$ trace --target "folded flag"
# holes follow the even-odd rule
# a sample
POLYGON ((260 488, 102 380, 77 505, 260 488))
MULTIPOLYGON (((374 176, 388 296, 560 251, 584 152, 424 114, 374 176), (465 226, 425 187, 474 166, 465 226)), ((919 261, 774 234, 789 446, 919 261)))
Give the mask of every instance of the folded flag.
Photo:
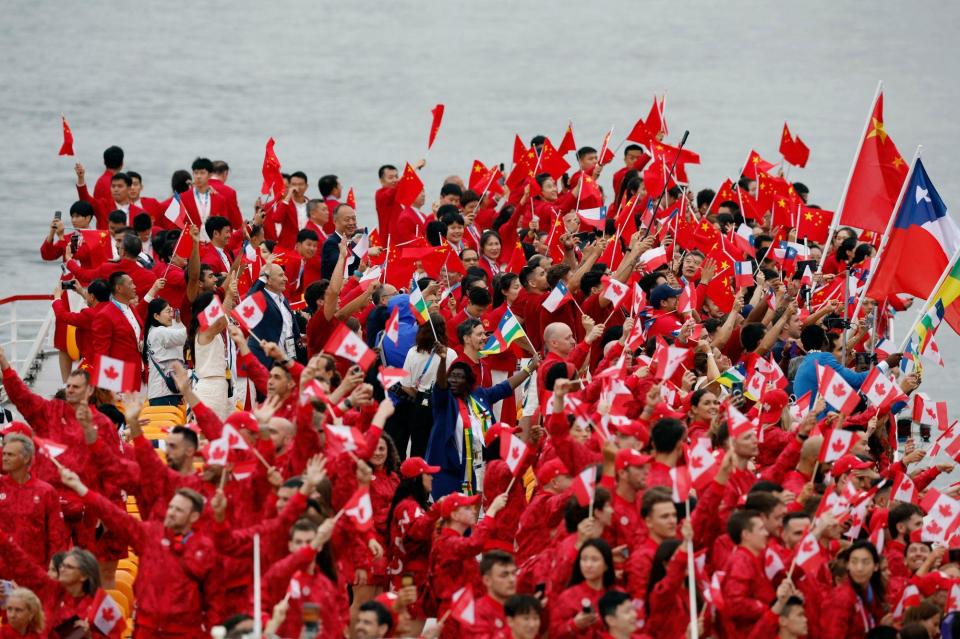
POLYGON ((445 107, 443 104, 438 104, 431 110, 432 120, 428 141, 428 150, 431 148, 435 140, 441 125, 445 107))
POLYGON ((64 115, 62 115, 62 123, 63 141, 58 153, 61 156, 74 156, 73 144, 74 140, 72 132, 66 120, 64 115))
POLYGON ((454 592, 451 598, 450 616, 462 626, 472 626, 476 623, 475 602, 474 596, 471 585, 467 585, 454 592))

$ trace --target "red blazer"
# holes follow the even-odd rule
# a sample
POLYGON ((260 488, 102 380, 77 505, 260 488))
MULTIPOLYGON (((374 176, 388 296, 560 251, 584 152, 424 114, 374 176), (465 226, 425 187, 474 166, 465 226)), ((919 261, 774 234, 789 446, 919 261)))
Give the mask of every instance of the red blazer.
MULTIPOLYGON (((166 209, 166 206, 161 206, 161 202, 155 198, 145 197, 141 197, 137 204, 137 206, 147 212, 155 221, 158 216, 162 217, 166 209)), ((169 199, 166 203, 169 204, 169 199)))
POLYGON ((112 178, 115 173, 114 171, 107 169, 97 179, 94 186, 93 197, 99 199, 109 199, 111 196, 111 184, 112 178))
MULTIPOLYGON (((141 341, 123 313, 111 300, 103 304, 93 321, 93 337, 91 345, 92 350, 91 357, 98 355, 107 355, 135 365, 138 376, 142 373, 141 341)), ((140 335, 142 339, 143 332, 143 322, 138 313, 133 312, 141 327, 140 335)))
POLYGON ((231 223, 232 228, 237 229, 241 227, 243 219, 239 204, 236 190, 221 181, 217 179, 211 178, 208 183, 212 189, 223 198, 225 204, 226 216, 231 223))
POLYGON ((401 208, 396 201, 397 186, 391 187, 383 187, 377 190, 375 194, 375 206, 377 214, 379 231, 379 236, 384 244, 388 237, 395 233, 397 221, 401 212, 401 208))
POLYGON ((75 274, 82 284, 86 285, 94 279, 101 278, 106 280, 115 272, 122 271, 128 274, 134 281, 138 296, 142 300, 152 287, 158 277, 154 273, 132 260, 122 259, 115 261, 110 261, 102 264, 97 267, 89 269, 80 268, 75 259, 67 263, 67 267, 70 272, 75 274))
MULTIPOLYGON (((76 187, 79 199, 89 203, 94 208, 96 224, 95 225, 97 229, 108 229, 108 217, 111 212, 119 208, 110 195, 105 198, 97 198, 91 197, 86 185, 76 187)), ((142 208, 130 203, 128 214, 127 225, 132 226, 134 217, 140 213, 145 212, 142 208)))
POLYGON ((299 229, 299 222, 295 205, 292 201, 288 202, 280 201, 276 205, 265 218, 265 226, 275 224, 280 225, 279 233, 276 240, 279 245, 286 249, 293 250, 296 243, 296 239, 299 229))
MULTIPOLYGON (((186 209, 188 221, 202 229, 205 218, 201 220, 201 217, 195 196, 195 190, 192 188, 187 191, 180 194, 181 201, 186 209)), ((209 215, 228 217, 227 203, 223 196, 214 191, 210 196, 210 204, 209 215)))
POLYGON ((287 261, 283 266, 288 279, 285 295, 290 302, 300 301, 305 290, 312 283, 320 279, 320 260, 319 253, 305 263, 301 277, 300 270, 303 260, 298 253, 293 252, 288 255, 287 261))
POLYGON ((394 246, 411 240, 417 237, 426 237, 426 227, 430 217, 429 213, 422 216, 414 209, 410 207, 405 207, 396 222, 395 237, 390 241, 394 246))
MULTIPOLYGON (((213 245, 209 243, 202 243, 200 249, 200 258, 201 264, 208 264, 216 274, 225 273, 230 269, 224 263, 219 253, 213 245)), ((231 264, 234 258, 229 248, 225 248, 224 252, 231 264)))

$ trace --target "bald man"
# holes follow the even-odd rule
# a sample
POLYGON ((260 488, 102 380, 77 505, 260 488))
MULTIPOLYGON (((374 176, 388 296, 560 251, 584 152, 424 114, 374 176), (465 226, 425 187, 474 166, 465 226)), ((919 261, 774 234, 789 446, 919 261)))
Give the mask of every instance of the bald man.
MULTIPOLYGON (((330 234, 323 243, 321 257, 321 278, 329 280, 339 257, 339 245, 342 241, 350 243, 357 230, 357 218, 356 211, 351 207, 345 204, 338 204, 333 213, 334 232, 330 234)), ((348 255, 348 275, 353 275, 359 265, 359 261, 352 255, 348 255)))
POLYGON ((283 268, 271 262, 262 268, 259 279, 251 286, 248 296, 262 290, 266 301, 263 318, 251 332, 248 342, 251 352, 269 371, 275 362, 262 350, 261 340, 275 343, 280 346, 289 361, 304 356, 299 325, 284 294, 288 279, 283 268))
POLYGON ((544 381, 551 367, 560 362, 567 363, 568 373, 565 377, 571 379, 576 378, 576 372, 582 368, 590 352, 591 346, 602 334, 605 328, 603 324, 594 324, 592 319, 584 314, 583 321, 587 333, 583 342, 577 343, 570 327, 566 323, 555 322, 547 325, 544 331, 543 341, 546 356, 539 370, 538 381, 538 389, 542 392, 544 388, 544 381))

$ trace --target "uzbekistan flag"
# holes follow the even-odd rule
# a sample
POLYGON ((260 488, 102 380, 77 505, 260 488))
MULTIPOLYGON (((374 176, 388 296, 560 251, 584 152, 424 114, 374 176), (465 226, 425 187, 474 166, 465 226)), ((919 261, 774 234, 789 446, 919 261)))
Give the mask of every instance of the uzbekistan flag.
POLYGON ((505 352, 513 342, 525 337, 525 333, 517 319, 508 308, 504 313, 495 332, 489 338, 487 342, 479 352, 480 356, 492 355, 505 352))

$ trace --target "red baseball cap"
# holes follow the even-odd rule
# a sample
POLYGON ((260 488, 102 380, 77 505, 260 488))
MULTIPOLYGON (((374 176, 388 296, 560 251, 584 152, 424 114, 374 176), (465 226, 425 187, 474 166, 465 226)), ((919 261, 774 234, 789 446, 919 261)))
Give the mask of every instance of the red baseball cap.
POLYGON ((440 513, 442 518, 447 519, 451 516, 453 512, 459 508, 469 506, 475 506, 479 505, 481 498, 480 494, 469 496, 462 493, 451 493, 441 499, 439 503, 440 513))
POLYGON ((424 473, 431 474, 435 474, 442 469, 438 466, 429 466, 422 457, 410 457, 400 464, 400 472, 403 477, 408 478, 412 478, 424 473))
POLYGON ((517 431, 516 429, 511 427, 504 423, 498 422, 489 427, 484 436, 484 443, 488 448, 498 436, 505 434, 511 434, 517 431))
POLYGON ((642 466, 647 464, 654 460, 652 456, 643 454, 636 450, 631 448, 619 450, 616 455, 615 462, 616 473, 630 466, 642 466))
POLYGON ((621 425, 617 425, 613 427, 617 435, 631 436, 646 442, 647 436, 647 431, 638 421, 631 421, 621 425))
POLYGON ((758 405, 760 409, 758 414, 761 425, 773 424, 779 421, 783 410, 789 402, 789 398, 785 391, 778 389, 773 389, 764 393, 761 404, 758 405))
POLYGON ((558 458, 553 458, 543 464, 536 474, 537 483, 542 486, 548 483, 558 476, 570 474, 564 463, 558 458))
POLYGON ((839 458, 834 464, 832 468, 831 473, 834 477, 838 477, 846 473, 857 470, 865 470, 874 466, 871 462, 865 461, 852 454, 846 454, 839 458))
POLYGON ((253 433, 260 433, 259 423, 252 413, 245 411, 236 411, 228 416, 224 423, 229 424, 238 430, 245 429, 253 433))

